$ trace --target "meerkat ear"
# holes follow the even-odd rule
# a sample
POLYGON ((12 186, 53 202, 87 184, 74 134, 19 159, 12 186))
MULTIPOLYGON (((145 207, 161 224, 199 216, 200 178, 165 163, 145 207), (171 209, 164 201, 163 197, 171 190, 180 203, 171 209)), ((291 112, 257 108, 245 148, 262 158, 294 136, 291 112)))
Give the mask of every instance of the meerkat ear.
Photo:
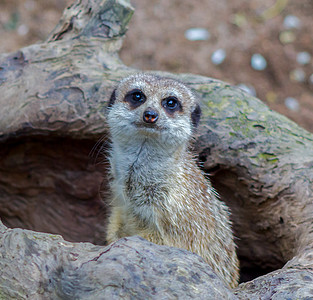
POLYGON ((198 103, 192 112, 191 115, 192 124, 194 128, 197 128, 198 127, 201 115, 201 109, 199 104, 198 103))
POLYGON ((114 103, 116 99, 116 89, 114 89, 112 93, 107 106, 108 108, 112 106, 114 103))

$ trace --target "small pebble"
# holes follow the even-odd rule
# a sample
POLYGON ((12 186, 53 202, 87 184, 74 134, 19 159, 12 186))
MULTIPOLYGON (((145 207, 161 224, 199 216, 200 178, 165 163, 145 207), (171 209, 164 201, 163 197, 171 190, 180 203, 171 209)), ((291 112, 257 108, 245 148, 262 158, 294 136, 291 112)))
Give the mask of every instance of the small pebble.
POLYGON ((270 103, 275 103, 277 100, 277 94, 275 92, 271 91, 270 91, 266 93, 266 100, 270 103))
POLYGON ((225 60, 226 56, 226 51, 223 49, 217 49, 216 52, 215 50, 211 56, 211 60, 213 64, 218 65, 220 64, 225 60))
POLYGON ((292 70, 290 73, 290 79, 294 81, 300 82, 304 82, 305 80, 306 75, 304 71, 303 70, 298 68, 299 69, 292 70))
POLYGON ((285 28, 290 29, 295 28, 299 28, 301 26, 301 22, 299 18, 293 15, 287 15, 284 19, 283 23, 285 28))
POLYGON ((310 63, 311 59, 311 55, 307 52, 301 52, 297 54, 297 62, 302 65, 306 65, 306 64, 310 63))
POLYGON ((260 54, 253 54, 251 58, 251 65, 253 69, 260 71, 264 70, 267 66, 267 63, 265 58, 260 54))
POLYGON ((294 111, 299 111, 300 106, 298 100, 292 97, 287 97, 285 100, 285 105, 289 110, 294 111))
POLYGON ((25 36, 29 31, 29 27, 27 25, 24 24, 20 25, 17 29, 17 33, 21 36, 25 36))
POLYGON ((241 28, 242 27, 246 25, 247 24, 247 20, 244 14, 243 14, 237 13, 239 14, 234 14, 232 17, 233 21, 233 25, 234 24, 239 27, 241 28))
POLYGON ((248 85, 241 83, 237 85, 237 87, 253 96, 256 96, 256 92, 255 88, 251 85, 248 85))
POLYGON ((294 32, 290 31, 282 31, 279 35, 279 39, 281 43, 286 44, 294 42, 296 38, 296 34, 295 36, 294 32))
POLYGON ((210 37, 211 36, 208 30, 204 28, 191 28, 185 31, 185 35, 186 39, 187 39, 191 41, 204 40, 208 40, 210 37))

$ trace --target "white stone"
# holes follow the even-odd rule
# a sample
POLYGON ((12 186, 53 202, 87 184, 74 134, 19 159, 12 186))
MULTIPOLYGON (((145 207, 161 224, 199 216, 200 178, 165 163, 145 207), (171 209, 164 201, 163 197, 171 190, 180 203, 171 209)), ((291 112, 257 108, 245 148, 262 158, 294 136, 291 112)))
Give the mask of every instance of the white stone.
POLYGON ((23 24, 21 24, 17 29, 17 33, 21 36, 25 36, 29 31, 29 27, 27 25, 23 24))
POLYGON ((284 22, 283 23, 285 28, 290 29, 295 28, 299 28, 301 26, 301 22, 299 18, 293 15, 288 15, 284 18, 284 22))
POLYGON ((297 99, 296 99, 292 97, 287 97, 285 100, 285 105, 289 110, 294 111, 299 111, 300 105, 297 99))
POLYGON ((185 31, 185 35, 186 39, 193 41, 202 40, 208 40, 210 37, 211 36, 208 30, 204 28, 191 28, 185 31))
POLYGON ((297 62, 302 65, 306 65, 306 64, 310 63, 311 59, 311 55, 307 52, 303 51, 305 52, 301 52, 297 54, 297 62))
POLYGON ((260 54, 256 53, 258 54, 253 54, 251 58, 251 65, 253 69, 260 71, 264 70, 267 66, 267 62, 265 58, 260 54))
POLYGON ((213 64, 218 65, 220 64, 225 60, 226 56, 226 51, 223 49, 217 49, 216 52, 215 50, 211 56, 211 60, 213 64))

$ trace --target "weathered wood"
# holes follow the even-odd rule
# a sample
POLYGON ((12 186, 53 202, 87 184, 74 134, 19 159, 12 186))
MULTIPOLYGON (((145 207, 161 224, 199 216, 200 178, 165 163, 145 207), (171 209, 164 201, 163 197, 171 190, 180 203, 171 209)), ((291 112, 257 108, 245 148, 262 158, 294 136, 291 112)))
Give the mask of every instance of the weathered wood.
MULTIPOLYGON (((133 238, 116 243, 114 250, 128 253, 121 265, 116 264, 117 271, 110 279, 111 265, 104 257, 104 253, 112 253, 112 249, 85 243, 78 244, 67 242, 54 235, 1 227, 0 238, 0 298, 37 299, 100 299, 105 296, 158 297, 163 291, 169 298, 181 295, 182 281, 186 284, 186 295, 193 297, 222 294, 227 298, 255 299, 312 297, 313 284, 312 199, 313 136, 286 118, 270 110, 260 101, 231 86, 217 80, 189 74, 175 76, 197 90, 202 100, 203 117, 195 145, 203 169, 210 174, 215 187, 231 208, 239 255, 244 273, 253 276, 271 270, 278 270, 240 285, 233 294, 198 261, 190 268, 183 262, 193 255, 177 249, 156 246, 133 238), (174 267, 165 264, 164 251, 169 258, 180 257, 174 267), (145 257, 149 252, 154 258, 143 263, 138 257, 145 257), (127 266, 132 271, 124 276, 118 269, 127 266), (159 277, 155 275, 160 268, 165 271, 159 277)), ((104 232, 106 221, 105 186, 106 164, 103 158, 95 162, 88 157, 89 153, 102 151, 106 146, 105 106, 111 92, 117 81, 133 70, 123 65, 117 54, 133 10, 127 1, 81 0, 66 9, 60 22, 45 42, 24 48, 15 53, 0 55, 0 204, 0 217, 7 226, 61 234, 67 241, 80 241, 104 244, 104 232), (101 137, 104 144, 92 151, 93 147, 101 137)), ((115 254, 107 260, 114 261, 115 254)))
POLYGON ((78 1, 65 11, 63 18, 46 42, 24 48, 13 54, 4 54, 0 56, 0 87, 1 97, 0 140, 3 145, 0 149, 0 200, 2 204, 0 210, 1 218, 6 225, 60 234, 69 241, 88 241, 100 244, 105 243, 104 236, 106 209, 101 200, 100 186, 106 173, 107 166, 100 161, 95 162, 88 155, 98 139, 106 134, 104 113, 107 98, 115 82, 120 79, 128 69, 120 63, 117 53, 121 45, 126 26, 134 10, 125 1, 78 1))
POLYGON ((124 238, 106 247, 95 246, 88 243, 68 243, 58 236, 17 229, 11 230, 2 227, 1 233, 0 264, 1 275, 0 282, 0 299, 93 299, 120 299, 124 297, 128 299, 174 298, 183 299, 193 298, 236 299, 233 295, 200 257, 185 250, 155 245, 139 237, 124 238))
POLYGON ((260 101, 223 83, 207 81, 204 85, 199 79, 189 77, 189 83, 198 90, 203 100, 204 117, 196 148, 205 170, 209 173, 214 173, 212 179, 216 188, 231 208, 238 238, 239 253, 242 259, 266 267, 277 268, 294 257, 292 264, 298 264, 312 266, 312 214, 313 206, 312 197, 313 135, 285 117, 272 111, 260 101))

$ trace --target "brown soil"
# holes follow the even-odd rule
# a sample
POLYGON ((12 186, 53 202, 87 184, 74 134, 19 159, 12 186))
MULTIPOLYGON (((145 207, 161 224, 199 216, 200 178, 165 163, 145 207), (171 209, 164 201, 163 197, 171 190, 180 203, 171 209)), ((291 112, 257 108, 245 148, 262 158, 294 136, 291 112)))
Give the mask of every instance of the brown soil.
MULTIPOLYGON (((284 0, 253 0, 249 1, 237 0, 230 1, 198 0, 193 1, 183 0, 149 0, 131 0, 136 10, 130 25, 120 57, 127 65, 145 70, 157 69, 166 71, 195 73, 220 79, 235 85, 242 84, 255 87, 257 97, 266 102, 272 108, 294 120, 304 127, 313 132, 313 75, 313 57, 307 65, 302 65, 297 62, 297 54, 304 51, 313 56, 313 28, 312 24, 313 2, 309 0, 288 1, 284 0), (188 28, 201 27, 209 30, 210 36, 209 40, 195 41, 186 40, 184 33, 188 28), (267 60, 267 68, 262 71, 255 71, 250 64, 251 56, 255 53, 259 53, 267 60), (226 58, 220 65, 214 65, 211 60, 212 53, 219 48, 226 50, 226 58), (287 30, 284 24, 284 18, 288 15, 295 15, 300 21, 300 27, 287 30), (297 111, 289 110, 284 103, 287 97, 296 98, 300 105, 297 111), (295 71, 305 76, 300 82, 295 79, 295 71), (283 36, 287 37, 290 41, 284 41, 283 36)), ((44 39, 57 23, 65 7, 73 1, 70 0, 1 0, 0 5, 0 52, 9 52, 44 39)))

